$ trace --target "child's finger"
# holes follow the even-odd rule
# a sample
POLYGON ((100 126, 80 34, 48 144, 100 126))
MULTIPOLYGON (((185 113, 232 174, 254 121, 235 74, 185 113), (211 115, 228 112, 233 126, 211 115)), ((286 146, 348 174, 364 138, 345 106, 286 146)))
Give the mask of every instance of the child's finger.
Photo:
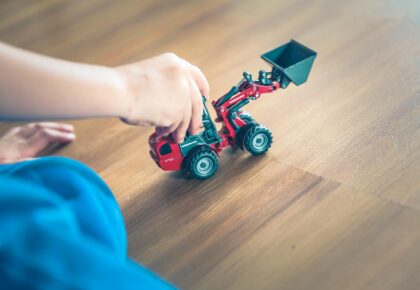
POLYGON ((208 82, 205 76, 201 70, 196 66, 184 60, 183 60, 186 64, 189 70, 191 76, 194 81, 199 89, 202 95, 208 98, 210 93, 210 87, 208 82))
POLYGON ((74 128, 73 126, 69 124, 50 122, 38 122, 34 123, 30 123, 24 126, 20 127, 19 134, 27 139, 37 132, 41 130, 43 130, 43 128, 48 128, 65 132, 74 132, 74 128))
POLYGON ((194 81, 191 81, 192 93, 192 101, 191 99, 192 107, 192 113, 190 122, 188 130, 193 135, 197 134, 200 130, 202 126, 203 104, 201 93, 200 93, 198 88, 194 81))
POLYGON ((64 143, 73 141, 76 137, 74 133, 70 132, 65 132, 49 128, 43 128, 39 130, 33 135, 28 139, 28 143, 48 143, 53 142, 64 143))
POLYGON ((184 139, 190 123, 191 119, 192 110, 191 105, 191 99, 188 104, 185 111, 183 120, 181 122, 174 132, 173 131, 172 135, 174 139, 177 143, 181 143, 184 139))
POLYGON ((169 135, 170 133, 176 129, 177 128, 165 127, 156 127, 155 132, 156 132, 156 136, 157 138, 169 135))
POLYGON ((57 130, 49 128, 44 127, 32 135, 27 141, 27 145, 25 151, 25 156, 35 156, 41 151, 45 148, 51 143, 55 142, 60 143, 68 143, 74 141, 76 137, 74 133, 70 132, 64 132, 57 130))
POLYGON ((39 126, 41 127, 54 129, 65 132, 74 132, 74 128, 73 125, 64 123, 52 122, 39 122, 34 124, 39 126))

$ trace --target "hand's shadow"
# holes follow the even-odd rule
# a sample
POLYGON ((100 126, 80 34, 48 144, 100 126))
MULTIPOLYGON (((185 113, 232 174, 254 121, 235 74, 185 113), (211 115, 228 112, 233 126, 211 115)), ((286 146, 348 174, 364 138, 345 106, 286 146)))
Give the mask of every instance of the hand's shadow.
POLYGON ((47 156, 52 155, 56 153, 63 148, 72 143, 62 143, 54 142, 52 143, 51 143, 37 154, 37 157, 47 156))

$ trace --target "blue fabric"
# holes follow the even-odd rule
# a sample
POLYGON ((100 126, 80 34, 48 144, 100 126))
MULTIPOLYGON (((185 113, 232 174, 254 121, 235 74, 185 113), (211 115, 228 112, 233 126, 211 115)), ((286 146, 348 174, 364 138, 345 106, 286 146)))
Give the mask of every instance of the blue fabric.
POLYGON ((8 165, 0 165, 0 289, 171 289, 176 289, 152 272, 127 258, 127 245, 125 229, 121 212, 111 191, 96 173, 78 161, 61 157, 47 157, 8 165))

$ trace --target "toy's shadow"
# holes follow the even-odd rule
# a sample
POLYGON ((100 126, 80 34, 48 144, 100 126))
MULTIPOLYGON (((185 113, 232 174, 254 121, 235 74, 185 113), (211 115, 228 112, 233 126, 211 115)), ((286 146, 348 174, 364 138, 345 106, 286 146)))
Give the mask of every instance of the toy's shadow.
POLYGON ((165 178, 160 179, 159 189, 169 201, 174 197, 178 197, 184 195, 194 194, 199 191, 203 194, 204 192, 217 190, 218 188, 231 181, 236 180, 240 176, 247 173, 252 167, 256 166, 268 158, 266 155, 254 156, 235 148, 231 148, 222 153, 222 155, 219 159, 219 167, 214 176, 204 180, 198 180, 193 178, 183 170, 167 173, 165 178), (178 190, 178 188, 182 188, 182 190, 178 190))

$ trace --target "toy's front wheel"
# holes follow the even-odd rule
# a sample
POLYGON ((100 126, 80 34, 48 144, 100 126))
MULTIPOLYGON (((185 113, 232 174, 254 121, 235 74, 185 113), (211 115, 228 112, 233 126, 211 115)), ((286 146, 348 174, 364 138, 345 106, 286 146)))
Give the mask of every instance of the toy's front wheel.
POLYGON ((257 125, 250 128, 248 130, 245 134, 244 142, 244 146, 247 151, 254 155, 259 155, 263 154, 268 151, 271 146, 272 142, 272 133, 268 129, 261 125, 257 125))
POLYGON ((201 149, 193 152, 186 165, 186 169, 191 176, 198 179, 206 179, 214 175, 218 168, 218 159, 215 153, 210 149, 201 149))

